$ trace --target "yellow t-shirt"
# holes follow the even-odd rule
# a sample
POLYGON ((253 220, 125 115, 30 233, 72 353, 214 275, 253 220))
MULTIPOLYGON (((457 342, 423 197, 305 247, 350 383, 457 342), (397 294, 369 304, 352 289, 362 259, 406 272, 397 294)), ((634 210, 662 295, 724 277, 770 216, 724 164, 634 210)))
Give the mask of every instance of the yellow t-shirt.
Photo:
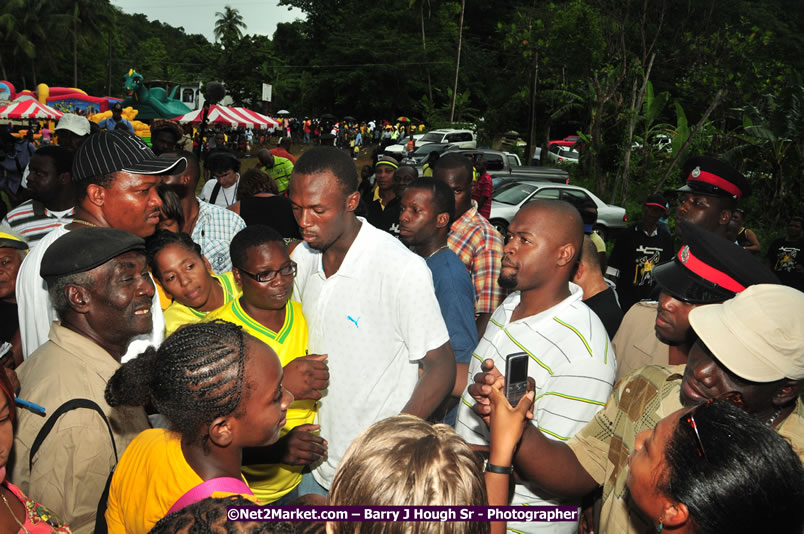
MULTIPOLYGON (((186 492, 204 482, 186 461, 181 450, 180 435, 167 429, 149 429, 142 432, 128 445, 115 470, 109 492, 108 504, 105 516, 110 534, 146 534, 186 492)), ((224 497, 232 494, 215 491, 212 497, 224 497)), ((249 499, 254 500, 253 496, 245 495, 249 499)))
POLYGON ((172 297, 167 294, 158 279, 154 277, 153 279, 155 286, 156 291, 160 301, 160 306, 163 312, 173 303, 172 297))
MULTIPOLYGON (((308 332, 306 321, 302 313, 301 304, 291 301, 286 305, 285 322, 279 332, 274 332, 247 315, 237 299, 222 308, 208 315, 205 320, 222 319, 242 326, 245 331, 267 344, 276 352, 283 367, 296 358, 307 354, 308 332)), ((266 504, 276 501, 294 489, 301 481, 303 465, 269 464, 259 465, 243 466, 243 473, 249 482, 249 486, 262 503, 266 504)), ((314 422, 317 406, 316 400, 299 400, 293 402, 288 409, 286 416, 287 421, 281 432, 282 437, 292 429, 303 424, 309 424, 314 422)))
MULTIPOLYGON (((210 313, 214 313, 217 309, 210 312, 203 312, 184 305, 175 300, 164 312, 165 322, 165 336, 167 337, 180 327, 186 324, 191 324, 200 322, 210 313)), ((227 272, 219 275, 212 275, 220 284, 224 291, 224 306, 242 296, 242 291, 235 282, 232 272, 227 272)))

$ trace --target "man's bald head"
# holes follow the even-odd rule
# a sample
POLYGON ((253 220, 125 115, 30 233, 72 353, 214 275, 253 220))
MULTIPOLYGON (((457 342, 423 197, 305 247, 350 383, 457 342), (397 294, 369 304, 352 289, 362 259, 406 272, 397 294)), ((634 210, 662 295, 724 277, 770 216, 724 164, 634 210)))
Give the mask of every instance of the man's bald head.
POLYGON ((523 205, 520 210, 538 210, 543 214, 550 232, 549 236, 557 246, 572 245, 575 252, 572 263, 579 261, 583 245, 584 231, 584 224, 578 209, 568 202, 556 200, 533 200, 523 205))
POLYGON ((573 206, 562 201, 548 200, 539 200, 524 204, 508 228, 509 239, 505 246, 499 283, 503 287, 525 291, 547 288, 566 289, 566 285, 572 278, 581 252, 583 236, 583 224, 579 213, 573 206))

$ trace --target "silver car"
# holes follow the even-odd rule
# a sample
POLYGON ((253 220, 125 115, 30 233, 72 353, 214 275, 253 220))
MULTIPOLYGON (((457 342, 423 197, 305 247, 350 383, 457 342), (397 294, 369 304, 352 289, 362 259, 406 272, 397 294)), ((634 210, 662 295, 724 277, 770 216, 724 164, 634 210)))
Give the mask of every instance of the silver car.
POLYGON ((522 205, 528 201, 537 199, 572 200, 584 200, 591 199, 598 208, 598 218, 594 228, 604 240, 614 235, 618 231, 626 228, 628 219, 624 208, 607 204, 585 188, 571 185, 560 184, 549 182, 525 181, 516 181, 503 184, 493 193, 489 220, 501 234, 505 235, 508 226, 522 205))

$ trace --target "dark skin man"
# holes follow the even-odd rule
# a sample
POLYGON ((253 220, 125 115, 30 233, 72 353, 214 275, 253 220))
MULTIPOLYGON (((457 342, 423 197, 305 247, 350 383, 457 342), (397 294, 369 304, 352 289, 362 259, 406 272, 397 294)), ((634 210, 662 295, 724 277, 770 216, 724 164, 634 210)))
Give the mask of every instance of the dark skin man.
POLYGON ((40 154, 35 153, 32 157, 29 167, 30 172, 28 176, 28 188, 32 193, 33 197, 41 202, 49 211, 58 212, 67 210, 73 207, 75 201, 70 172, 58 172, 53 158, 40 154))
POLYGON ((196 197, 196 191, 200 174, 200 170, 197 159, 190 152, 183 152, 180 154, 176 152, 168 152, 167 155, 181 155, 187 157, 187 165, 185 169, 182 173, 175 175, 171 175, 163 177, 163 183, 170 186, 172 190, 176 192, 180 199, 184 216, 184 224, 181 231, 191 236, 199 215, 199 203, 196 197))
POLYGON ((147 269, 144 252, 132 251, 123 254, 88 272, 93 283, 86 285, 68 285, 65 289, 69 309, 61 319, 63 326, 88 338, 100 346, 119 362, 134 336, 149 333, 152 329, 151 302, 155 292, 155 288, 147 269))
POLYGON ((676 211, 676 233, 680 231, 680 221, 686 221, 723 237, 726 236, 727 228, 733 214, 733 202, 730 198, 693 192, 684 192, 679 195, 676 211))
MULTIPOLYGON (((289 198, 303 239, 311 247, 322 252, 322 265, 325 276, 329 278, 338 271, 362 224, 354 214, 360 199, 358 191, 347 191, 343 183, 328 168, 312 174, 293 173, 289 188, 289 198)), ((428 351, 420 363, 422 373, 410 398, 402 411, 421 417, 427 418, 452 389, 455 381, 455 362, 448 342, 435 349, 428 351)))
MULTIPOLYGON (((447 246, 447 237, 450 226, 450 216, 448 212, 438 210, 431 191, 415 187, 404 190, 401 197, 400 230, 400 240, 409 247, 413 252, 426 259, 447 246)), ((468 374, 468 363, 456 363, 457 370, 455 383, 451 396, 455 398, 460 397, 466 387, 466 378, 468 374)), ((399 167, 397 174, 401 171, 411 167, 399 167)), ((452 408, 451 403, 447 409, 452 408)))
MULTIPOLYGON (((437 166, 432 177, 443 182, 452 189, 455 196, 455 219, 457 220, 469 210, 472 206, 472 180, 471 165, 467 161, 467 166, 451 166, 443 163, 449 158, 446 155, 442 160, 442 164, 437 166)), ((478 334, 478 338, 482 338, 492 314, 494 310, 476 312, 476 322, 478 334)), ((473 272, 473 281, 476 286, 476 290, 480 295, 480 291, 477 286, 478 283, 473 272)), ((491 247, 493 243, 486 243, 485 246, 491 247)))

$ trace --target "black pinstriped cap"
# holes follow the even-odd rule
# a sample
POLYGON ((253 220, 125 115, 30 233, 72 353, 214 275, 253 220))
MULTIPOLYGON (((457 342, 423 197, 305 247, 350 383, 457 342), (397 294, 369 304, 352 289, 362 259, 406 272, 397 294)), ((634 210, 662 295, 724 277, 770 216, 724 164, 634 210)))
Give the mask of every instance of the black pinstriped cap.
POLYGON ((81 182, 86 179, 107 174, 118 171, 123 171, 135 174, 157 175, 164 174, 175 174, 183 171, 186 166, 186 158, 178 156, 156 156, 150 148, 138 137, 130 133, 121 130, 99 131, 89 136, 78 150, 73 161, 72 176, 73 182, 81 182))

